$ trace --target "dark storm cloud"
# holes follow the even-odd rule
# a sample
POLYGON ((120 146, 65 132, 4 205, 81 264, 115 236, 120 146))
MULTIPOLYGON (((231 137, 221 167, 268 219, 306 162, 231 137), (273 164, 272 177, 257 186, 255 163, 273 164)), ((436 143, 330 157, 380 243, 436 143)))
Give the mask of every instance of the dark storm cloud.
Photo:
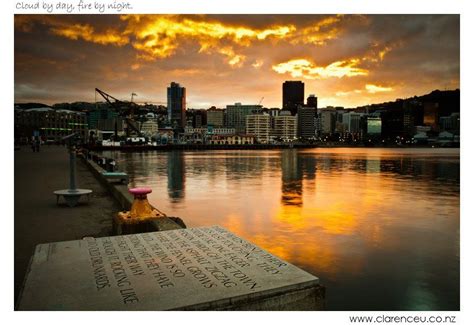
POLYGON ((288 79, 302 79, 306 85, 306 93, 316 93, 322 104, 351 106, 425 93, 437 88, 459 87, 459 15, 372 15, 368 16, 286 15, 170 15, 158 16, 74 15, 15 15, 15 101, 94 101, 94 88, 98 87, 120 98, 129 98, 131 92, 137 92, 139 101, 164 102, 166 97, 166 86, 172 81, 181 82, 188 90, 188 101, 192 107, 220 106, 237 101, 255 103, 263 96, 265 106, 281 106, 281 83, 288 79))

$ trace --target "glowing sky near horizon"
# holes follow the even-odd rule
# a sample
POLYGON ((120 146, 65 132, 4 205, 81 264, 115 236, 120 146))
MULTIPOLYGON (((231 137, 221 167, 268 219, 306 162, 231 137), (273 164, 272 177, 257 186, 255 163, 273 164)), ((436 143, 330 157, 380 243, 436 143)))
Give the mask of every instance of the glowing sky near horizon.
POLYGON ((264 97, 262 104, 267 107, 281 107, 281 85, 286 80, 302 80, 305 84, 305 96, 312 94, 318 95, 320 108, 329 105, 351 107, 425 94, 435 89, 459 89, 460 64, 459 15, 124 15, 15 15, 15 102, 39 102, 50 104, 61 102, 95 101, 94 88, 99 88, 121 99, 129 99, 132 92, 137 94, 135 101, 162 104, 166 103, 166 88, 172 80, 187 87, 188 108, 222 107, 237 102, 256 104, 264 97))

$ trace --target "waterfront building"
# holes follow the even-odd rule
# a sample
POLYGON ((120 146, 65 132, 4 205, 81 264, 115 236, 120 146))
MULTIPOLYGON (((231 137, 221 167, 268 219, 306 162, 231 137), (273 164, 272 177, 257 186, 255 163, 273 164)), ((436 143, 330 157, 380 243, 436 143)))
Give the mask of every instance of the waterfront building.
POLYGON ((181 87, 179 83, 171 82, 170 87, 167 88, 167 104, 168 120, 169 124, 173 127, 186 127, 186 88, 181 87))
POLYGON ((235 134, 235 129, 233 128, 217 128, 209 127, 194 128, 190 126, 186 126, 184 129, 184 133, 192 133, 213 134, 223 134, 228 135, 235 134))
MULTIPOLYGON (((110 130, 114 130, 116 122, 119 128, 123 127, 122 126, 122 119, 119 117, 117 112, 107 107, 100 108, 94 109, 87 112, 87 118, 88 128, 91 129, 110 130)), ((122 131, 122 129, 119 130, 122 131)))
POLYGON ((219 145, 240 144, 254 144, 255 142, 255 136, 251 135, 210 135, 208 143, 211 144, 219 145))
POLYGON ((320 110, 319 114, 318 112, 320 122, 320 126, 321 134, 330 134, 334 133, 335 128, 336 116, 336 111, 332 109, 323 109, 325 110, 320 110))
POLYGON ((347 112, 342 115, 345 132, 345 133, 353 135, 357 135, 360 134, 361 130, 360 124, 361 120, 361 114, 359 113, 351 112, 347 112))
POLYGON ((180 143, 209 143, 212 135, 225 135, 229 136, 231 135, 235 135, 235 129, 231 128, 214 128, 210 126, 206 127, 196 128, 191 127, 193 126, 187 126, 184 128, 184 132, 179 134, 178 139, 180 143))
POLYGON ((429 139, 429 138, 426 132, 417 132, 413 137, 414 143, 419 144, 427 144, 429 139))
POLYGON ((205 134, 203 133, 196 132, 190 133, 184 132, 186 133, 179 133, 178 138, 178 142, 182 144, 204 144, 205 134))
POLYGON ((282 108, 291 111, 292 115, 296 115, 298 107, 304 105, 304 83, 301 81, 285 81, 282 85, 282 108))
POLYGON ((207 134, 226 135, 232 135, 236 134, 236 132, 235 128, 223 128, 225 127, 219 128, 212 128, 208 127, 207 132, 207 134))
POLYGON ((141 122, 141 127, 140 129, 141 133, 147 136, 151 136, 157 133, 158 131, 158 123, 156 119, 147 119, 147 120, 142 123, 141 122))
POLYGON ((315 138, 315 121, 316 109, 312 107, 305 107, 299 106, 297 113, 297 131, 298 137, 305 138, 315 138))
POLYGON ((452 114, 448 116, 440 117, 440 129, 444 131, 449 131, 454 133, 455 134, 459 134, 460 128, 460 113, 452 113, 452 114))
POLYGON ((421 101, 415 100, 410 100, 408 101, 404 101, 402 107, 403 105, 403 130, 405 135, 410 136, 415 135, 415 126, 423 125, 423 106, 421 101))
POLYGON ((439 122, 440 110, 439 103, 437 102, 425 102, 423 106, 423 124, 426 126, 430 126, 432 131, 436 131, 435 132, 439 131, 439 122))
POLYGON ((250 135, 254 135, 259 143, 263 143, 265 144, 269 143, 270 137, 270 131, 271 119, 270 115, 266 114, 252 114, 246 116, 246 133, 250 135))
POLYGON ((267 111, 267 112, 271 117, 275 117, 279 115, 282 110, 278 108, 269 108, 267 111))
MULTIPOLYGON (((117 135, 119 133, 123 133, 124 129, 125 129, 124 124, 126 124, 123 117, 118 116, 116 117, 104 119, 99 119, 94 129, 104 131, 113 131, 117 131, 117 135)), ((92 130, 94 128, 88 128, 92 130)))
POLYGON ((200 109, 189 109, 189 107, 186 111, 186 126, 191 126, 195 128, 199 128, 205 125, 206 125, 206 110, 200 109))
POLYGON ((207 128, 201 127, 197 128, 190 126, 186 126, 184 129, 184 133, 200 133, 205 134, 207 132, 207 128))
POLYGON ((200 128, 195 128, 189 125, 184 128, 184 132, 182 132, 178 134, 178 142, 184 144, 195 144, 204 143, 204 140, 207 132, 207 128, 199 127, 200 128))
POLYGON ((64 137, 72 133, 78 133, 86 142, 88 137, 88 126, 86 113, 60 109, 56 110, 48 107, 40 107, 42 108, 20 109, 15 109, 15 116, 14 120, 15 126, 15 137, 30 138, 33 134, 34 131, 39 131, 39 135, 45 140, 55 141, 59 141, 64 137))
POLYGON ((367 135, 374 136, 380 136, 382 131, 382 119, 379 117, 374 117, 368 116, 366 120, 367 122, 367 135))
MULTIPOLYGON (((274 122, 274 127, 272 133, 273 137, 282 139, 284 141, 291 141, 296 139, 297 133, 297 116, 291 116, 291 112, 287 114, 280 115, 273 118, 274 122)), ((281 113, 286 112, 285 110, 281 113)))
POLYGON ((320 135, 322 132, 321 122, 321 118, 319 113, 317 113, 315 119, 315 133, 316 135, 320 135))
POLYGON ((224 117, 224 110, 213 107, 207 110, 207 125, 210 126, 218 128, 219 127, 223 127, 225 122, 224 117))
POLYGON ((236 133, 244 133, 246 128, 246 115, 257 114, 262 111, 262 105, 243 105, 240 103, 236 103, 233 105, 226 105, 226 127, 231 128, 235 128, 236 133))
POLYGON ((158 144, 165 144, 174 143, 174 131, 172 128, 168 127, 164 128, 159 128, 157 132, 154 136, 158 144))
MULTIPOLYGON (((270 131, 271 133, 275 126, 274 123, 274 117, 279 116, 279 115, 282 111, 281 109, 277 108, 270 108, 263 111, 269 115, 270 115, 270 131)), ((284 112, 288 112, 290 111, 286 111, 284 112)), ((291 113, 290 114, 291 116, 291 113)))

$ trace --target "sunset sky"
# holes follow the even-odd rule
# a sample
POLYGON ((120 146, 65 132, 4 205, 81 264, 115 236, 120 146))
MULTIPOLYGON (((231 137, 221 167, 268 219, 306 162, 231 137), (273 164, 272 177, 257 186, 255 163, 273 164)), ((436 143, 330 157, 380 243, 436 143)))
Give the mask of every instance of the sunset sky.
POLYGON ((267 107, 281 107, 282 83, 286 80, 302 80, 305 84, 305 95, 314 94, 318 97, 320 107, 331 105, 351 107, 425 94, 435 89, 459 89, 460 63, 460 36, 458 15, 267 15, 15 15, 15 102, 39 102, 50 104, 60 102, 95 101, 94 88, 99 88, 120 99, 130 100, 131 92, 136 93, 135 101, 166 105, 166 88, 172 80, 187 87, 187 108, 221 107, 236 102, 255 105, 264 97, 262 104, 267 107))

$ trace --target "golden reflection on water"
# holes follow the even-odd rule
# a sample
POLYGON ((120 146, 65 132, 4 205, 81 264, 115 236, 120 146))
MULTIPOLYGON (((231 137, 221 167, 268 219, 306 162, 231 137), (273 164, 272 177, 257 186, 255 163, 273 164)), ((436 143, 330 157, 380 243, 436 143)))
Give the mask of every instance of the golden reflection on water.
MULTIPOLYGON (((149 198, 152 203, 167 214, 182 217, 189 227, 220 225, 280 257, 320 277, 322 282, 358 288, 358 282, 374 285, 370 280, 376 278, 400 287, 415 282, 418 291, 394 289, 393 305, 411 310, 428 303, 418 301, 412 297, 434 297, 429 306, 443 306, 442 298, 451 297, 450 307, 458 305, 459 255, 459 151, 448 150, 344 149, 339 148, 306 150, 185 152, 152 153, 142 156, 121 154, 115 158, 123 161, 128 173, 132 175, 132 186, 141 185, 152 186, 153 192, 149 198), (433 289, 426 286, 426 281, 436 282, 446 278, 446 273, 454 276, 448 290, 437 296, 433 289), (407 274, 393 275, 395 266, 413 271, 407 274), (443 259, 447 265, 437 264, 436 259, 443 259), (434 235, 441 243, 430 243, 434 235)), ((373 304, 384 297, 386 290, 372 288, 373 304)), ((381 305, 381 309, 394 309, 390 306, 381 305)), ((339 306, 344 307, 346 302, 339 302, 339 306)))

